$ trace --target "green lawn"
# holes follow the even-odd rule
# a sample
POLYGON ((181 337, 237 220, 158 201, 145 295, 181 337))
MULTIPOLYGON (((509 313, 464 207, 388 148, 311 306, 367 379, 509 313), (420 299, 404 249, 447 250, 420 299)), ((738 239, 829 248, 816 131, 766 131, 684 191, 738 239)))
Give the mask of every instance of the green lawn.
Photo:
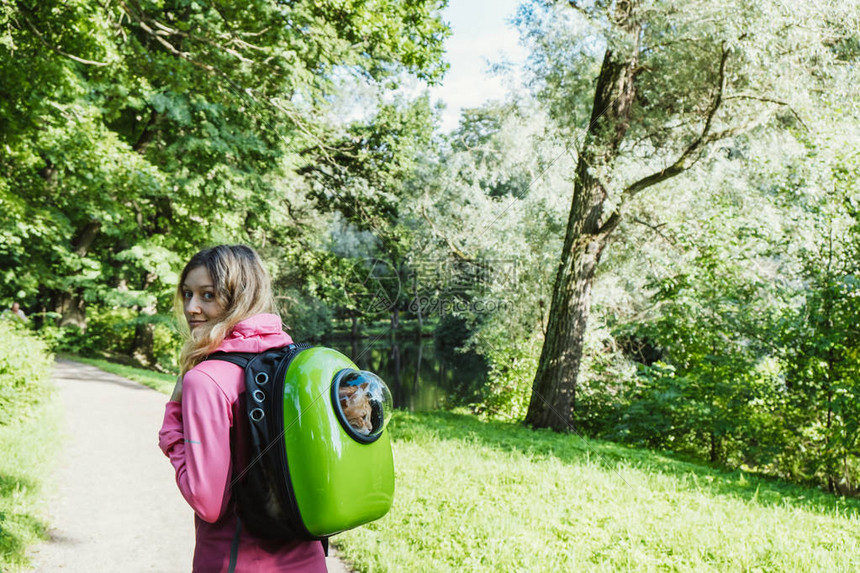
POLYGON ((380 521, 334 537, 341 553, 361 571, 526 571, 545 572, 568 571, 860 571, 860 502, 737 472, 726 473, 645 451, 627 449, 610 443, 586 442, 576 436, 527 430, 517 425, 481 422, 469 415, 447 413, 415 414, 399 412, 391 425, 397 475, 395 505, 380 521))
POLYGON ((27 565, 26 552, 28 547, 45 537, 48 525, 44 518, 45 476, 49 474, 58 448, 60 405, 57 399, 47 399, 36 408, 32 416, 10 425, 0 425, 0 571, 7 572, 21 569, 27 565))
MULTIPOLYGON (((822 492, 738 472, 725 472, 651 452, 545 431, 530 431, 516 424, 480 421, 469 414, 440 412, 423 414, 397 412, 391 424, 397 481, 394 508, 379 521, 336 536, 332 541, 358 571, 375 572, 429 571, 544 572, 571 571, 762 571, 850 572, 860 570, 860 501, 836 497, 822 492)), ((169 394, 173 378, 137 372, 138 379, 169 394)), ((127 375, 112 366, 111 371, 127 375)))

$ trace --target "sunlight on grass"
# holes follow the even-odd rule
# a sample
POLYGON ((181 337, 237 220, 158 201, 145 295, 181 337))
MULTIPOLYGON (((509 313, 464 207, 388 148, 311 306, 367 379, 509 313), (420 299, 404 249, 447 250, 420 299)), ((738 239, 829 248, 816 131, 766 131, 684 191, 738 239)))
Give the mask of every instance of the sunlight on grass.
POLYGON ((470 416, 451 414, 411 414, 398 412, 392 425, 397 476, 395 506, 383 520, 334 537, 340 552, 361 571, 658 571, 854 571, 860 564, 860 502, 735 472, 726 473, 639 450, 628 450, 612 444, 593 442, 588 446, 577 436, 531 431, 515 425, 479 422, 470 416))

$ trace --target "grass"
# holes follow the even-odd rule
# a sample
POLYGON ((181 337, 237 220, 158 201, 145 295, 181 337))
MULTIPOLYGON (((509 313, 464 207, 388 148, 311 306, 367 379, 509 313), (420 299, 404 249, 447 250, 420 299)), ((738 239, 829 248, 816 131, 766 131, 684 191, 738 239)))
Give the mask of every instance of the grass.
POLYGON ((42 517, 44 502, 44 479, 49 473, 58 447, 59 419, 59 402, 50 380, 53 358, 44 342, 20 325, 0 319, 0 570, 7 573, 23 569, 28 565, 27 548, 37 541, 45 538, 48 526, 42 517))
POLYGON ((44 506, 44 478, 50 473, 58 445, 59 426, 58 422, 61 418, 59 401, 50 397, 38 405, 30 417, 10 425, 0 425, 0 571, 7 573, 25 569, 28 563, 26 556, 26 549, 36 542, 46 538, 48 524, 42 517, 44 506))
POLYGON ((538 571, 858 571, 860 564, 860 501, 839 498, 817 491, 735 472, 727 472, 605 442, 585 442, 576 436, 529 430, 513 424, 481 422, 469 415, 448 413, 414 414, 398 412, 391 424, 395 460, 397 489, 393 508, 383 519, 333 538, 342 555, 360 571, 538 571))
MULTIPOLYGON (((531 431, 517 424, 480 421, 470 414, 443 412, 416 414, 396 411, 390 427, 395 458, 396 490, 394 507, 384 518, 332 538, 341 556, 360 572, 445 571, 544 571, 846 572, 860 570, 860 500, 840 498, 818 491, 737 471, 728 472, 654 453, 547 431, 531 431)), ((173 382, 157 374, 148 384, 169 394, 173 382)), ((113 365, 111 371, 125 375, 113 365)))

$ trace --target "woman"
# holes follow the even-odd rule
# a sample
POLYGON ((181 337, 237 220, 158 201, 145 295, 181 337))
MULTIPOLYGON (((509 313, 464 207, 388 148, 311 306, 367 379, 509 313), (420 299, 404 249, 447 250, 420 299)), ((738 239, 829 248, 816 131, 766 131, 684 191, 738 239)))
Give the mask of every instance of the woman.
POLYGON ((174 466, 179 489, 195 512, 196 543, 192 570, 197 573, 224 572, 326 572, 324 552, 321 543, 314 541, 273 542, 257 538, 242 529, 231 497, 230 484, 233 476, 230 439, 236 425, 245 424, 238 398, 246 390, 241 367, 222 361, 203 361, 214 351, 257 353, 290 344, 292 340, 282 329, 280 318, 275 314, 271 282, 256 252, 250 247, 221 245, 201 251, 192 257, 182 272, 176 295, 177 312, 181 307, 187 324, 186 341, 180 356, 181 375, 167 404, 163 425, 159 434, 159 445, 174 466))

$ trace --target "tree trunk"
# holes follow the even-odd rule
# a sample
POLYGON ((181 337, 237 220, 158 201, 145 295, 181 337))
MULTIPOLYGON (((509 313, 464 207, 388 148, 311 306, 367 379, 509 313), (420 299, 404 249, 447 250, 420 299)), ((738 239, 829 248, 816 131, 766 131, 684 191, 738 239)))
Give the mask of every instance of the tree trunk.
POLYGON ((555 281, 546 336, 534 382, 526 423, 534 427, 544 427, 562 431, 572 429, 572 416, 575 409, 576 385, 581 363, 585 333, 590 310, 592 285, 597 266, 610 234, 621 220, 617 212, 605 213, 608 192, 597 173, 613 165, 628 125, 631 106, 635 97, 634 76, 638 60, 638 30, 632 30, 633 51, 629 58, 620 58, 610 50, 606 51, 597 83, 591 120, 578 160, 571 208, 560 262, 555 281))
POLYGON ((408 407, 410 410, 414 410, 416 406, 415 403, 416 396, 419 396, 419 387, 421 372, 423 353, 423 343, 420 331, 416 337, 417 351, 417 357, 415 373, 413 380, 412 389, 410 395, 408 407))
POLYGON ((392 397, 395 403, 400 407, 403 394, 403 383, 401 373, 402 368, 399 342, 395 336, 392 340, 391 356, 393 364, 393 379, 390 390, 392 391, 392 397))
POLYGON ((135 332, 133 340, 133 347, 132 356, 139 364, 145 367, 151 367, 155 365, 154 350, 154 328, 153 324, 140 322, 135 325, 135 332))
POLYGON ((559 430, 570 429, 572 413, 575 409, 575 392, 582 356, 584 339, 591 302, 591 289, 598 261, 606 242, 595 240, 569 254, 570 262, 565 262, 560 266, 555 285, 547 333, 533 387, 533 393, 525 422, 535 427, 544 427, 559 430))
MULTIPOLYGON (((135 333, 132 342, 131 356, 141 365, 147 367, 151 367, 155 365, 156 361, 154 355, 154 325, 150 322, 148 317, 152 317, 156 315, 157 311, 157 301, 154 299, 144 307, 138 310, 140 317, 144 317, 143 321, 138 321, 135 326, 135 333)), ((158 277, 153 273, 148 272, 142 286, 143 290, 147 290, 155 281, 158 277)))
POLYGON ((421 305, 419 296, 418 291, 417 280, 417 276, 413 274, 413 292, 416 310, 416 315, 418 323, 418 332, 419 340, 423 330, 423 319, 421 305))
MULTIPOLYGON (((54 299, 55 310, 60 316, 58 326, 62 327, 70 325, 76 326, 85 332, 87 327, 86 316, 86 302, 83 297, 82 289, 78 288, 70 291, 57 293, 54 299)), ((100 230, 100 221, 92 219, 83 228, 78 231, 72 241, 71 245, 76 255, 83 258, 87 255, 100 230)))
POLYGON ((55 298, 54 306, 56 311, 60 316, 58 323, 58 327, 64 327, 72 325, 77 327, 84 333, 87 327, 85 304, 84 299, 76 292, 59 292, 55 298))

